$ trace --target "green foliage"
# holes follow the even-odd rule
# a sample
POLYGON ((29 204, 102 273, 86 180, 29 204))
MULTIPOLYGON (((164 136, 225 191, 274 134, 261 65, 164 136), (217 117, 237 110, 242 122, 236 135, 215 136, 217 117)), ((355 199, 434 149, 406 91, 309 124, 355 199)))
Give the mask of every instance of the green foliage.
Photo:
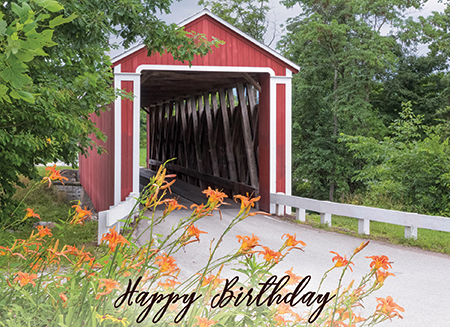
POLYGON ((0 12, 0 49, 2 49, 0 56, 0 103, 11 103, 11 98, 18 100, 22 100, 30 103, 34 103, 34 96, 30 87, 32 80, 28 74, 29 68, 27 63, 40 56, 47 56, 43 47, 50 47, 57 44, 52 41, 53 31, 54 27, 71 21, 76 18, 76 14, 66 18, 61 15, 55 18, 50 20, 50 14, 41 13, 41 11, 57 12, 63 9, 61 5, 55 1, 36 1, 39 11, 35 13, 27 2, 22 1, 20 5, 14 2, 5 3, 7 8, 8 6, 11 12, 0 12))
MULTIPOLYGON (((69 216, 68 212, 73 212, 72 206, 75 203, 69 203, 64 194, 60 194, 54 186, 48 187, 48 183, 42 184, 36 187, 34 182, 27 181, 22 178, 22 182, 25 184, 25 188, 19 188, 14 195, 14 199, 19 200, 25 198, 17 210, 15 215, 9 220, 2 220, 1 225, 9 224, 18 219, 21 220, 26 213, 25 208, 33 208, 35 213, 39 214, 42 218, 40 219, 49 222, 54 222, 59 224, 68 220, 69 216)), ((79 225, 71 226, 63 231, 64 237, 61 238, 60 244, 63 245, 80 246, 91 243, 97 237, 98 223, 95 221, 87 221, 84 226, 79 225)), ((7 231, 0 227, 0 246, 9 246, 14 242, 14 238, 23 239, 27 239, 33 229, 33 224, 40 221, 38 218, 29 218, 18 224, 16 223, 12 229, 15 232, 7 231)))
POLYGON ((210 0, 199 0, 197 4, 205 6, 215 14, 255 39, 263 43, 269 24, 267 17, 268 12, 270 11, 269 0, 228 0, 224 1, 210 0))
POLYGON ((441 126, 433 127, 422 125, 423 116, 413 114, 410 102, 403 104, 403 110, 400 115, 400 119, 395 120, 391 125, 392 136, 386 137, 381 141, 371 137, 341 135, 340 141, 345 142, 351 151, 355 153, 356 158, 362 159, 367 163, 357 173, 353 179, 363 182, 368 188, 368 197, 376 198, 387 196, 396 201, 401 201, 412 211, 450 216, 450 194, 449 190, 450 184, 450 150, 448 137, 441 137, 441 126))
MULTIPOLYGON (((409 65, 407 56, 402 54, 410 50, 406 47, 417 41, 402 45, 398 43, 412 33, 416 36, 423 32, 420 26, 411 26, 403 15, 408 11, 420 8, 425 1, 389 1, 379 0, 371 1, 329 0, 325 1, 309 0, 287 0, 281 2, 288 7, 300 6, 301 14, 288 20, 287 33, 277 45, 285 55, 301 67, 300 73, 293 78, 293 143, 294 193, 315 198, 333 200, 358 190, 363 191, 364 186, 361 181, 352 179, 355 170, 359 170, 365 163, 362 157, 353 157, 344 146, 337 141, 340 133, 380 139, 389 133, 386 126, 392 121, 392 114, 408 92, 400 92, 411 88, 407 82, 402 84, 402 76, 395 73, 401 69, 415 71, 409 65), (389 34, 380 32, 390 24, 392 28, 389 34), (403 64, 398 62, 403 55, 406 59, 403 64), (409 31, 401 27, 410 25, 409 31), (385 101, 386 96, 390 96, 390 102, 385 101)), ((441 92, 446 86, 434 88, 436 84, 445 85, 444 81, 431 75, 432 68, 419 80, 415 75, 407 76, 416 82, 414 89, 419 99, 425 94, 441 103, 447 93, 441 92), (430 83, 428 88, 421 89, 421 83, 430 83)), ((428 63, 428 67, 444 67, 443 59, 436 59, 435 63, 428 63)), ((425 99, 421 99, 424 111, 429 110, 431 104, 425 99)))
POLYGON ((141 110, 140 113, 140 148, 146 148, 147 146, 147 112, 143 110, 141 110))
POLYGON ((0 7, 0 46, 5 49, 0 56, 0 92, 3 102, 0 109, 0 218, 9 214, 14 206, 11 201, 15 183, 19 183, 19 175, 32 178, 37 178, 36 164, 60 161, 76 165, 79 154, 86 155, 89 148, 103 151, 94 141, 106 139, 89 118, 92 114, 99 115, 121 93, 111 87, 112 72, 110 59, 107 53, 111 49, 110 40, 111 35, 122 38, 125 48, 140 39, 146 44, 150 53, 171 52, 176 60, 191 61, 197 55, 203 56, 211 50, 211 46, 220 44, 217 40, 207 41, 204 35, 187 32, 173 24, 167 25, 156 17, 157 12, 169 12, 170 0, 131 0, 109 1, 96 0, 80 1, 67 1, 40 0, 36 1, 20 1, 20 6, 11 1, 0 7))
POLYGON ((140 166, 145 168, 146 166, 146 161, 147 149, 146 147, 144 148, 140 148, 140 155, 139 164, 140 166))
POLYGON ((384 80, 380 81, 371 94, 371 103, 380 113, 384 118, 387 125, 398 117, 401 107, 402 102, 406 102, 411 101, 415 112, 420 115, 424 115, 423 123, 427 125, 435 125, 438 112, 446 108, 450 103, 450 80, 447 73, 448 68, 447 57, 442 55, 434 55, 430 53, 425 56, 409 55, 405 53, 399 53, 396 65, 396 69, 388 74, 384 80))

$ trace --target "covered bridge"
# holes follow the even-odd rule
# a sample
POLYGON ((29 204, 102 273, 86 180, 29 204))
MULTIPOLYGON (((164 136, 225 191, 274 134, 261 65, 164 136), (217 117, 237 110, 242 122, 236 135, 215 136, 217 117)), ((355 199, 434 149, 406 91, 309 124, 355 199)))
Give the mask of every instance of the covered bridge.
POLYGON ((141 109, 147 112, 147 168, 154 168, 167 159, 178 158, 166 167, 185 181, 204 188, 208 186, 223 189, 229 193, 251 193, 261 195, 260 210, 274 212, 275 206, 270 204, 270 193, 281 192, 291 194, 291 84, 292 74, 298 72, 299 67, 293 63, 205 9, 179 24, 187 30, 205 34, 210 40, 213 36, 226 42, 202 58, 196 57, 190 66, 174 60, 170 54, 148 56, 144 45, 139 45, 124 52, 112 59, 114 70, 114 87, 135 93, 135 101, 119 98, 110 106, 111 110, 91 119, 108 137, 105 147, 107 154, 98 155, 93 150, 88 158, 80 157, 80 178, 81 182, 99 213, 99 232, 112 225, 127 214, 139 192, 139 119, 141 109))

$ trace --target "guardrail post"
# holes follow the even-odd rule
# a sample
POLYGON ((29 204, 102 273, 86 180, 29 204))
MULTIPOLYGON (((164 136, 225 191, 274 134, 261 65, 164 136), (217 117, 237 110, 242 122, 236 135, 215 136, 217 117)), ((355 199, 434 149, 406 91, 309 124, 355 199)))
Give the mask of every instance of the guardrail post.
POLYGON ((330 228, 331 226, 331 214, 329 213, 320 213, 320 222, 321 224, 325 224, 329 226, 330 228))
POLYGON ((370 233, 370 220, 366 219, 358 219, 358 233, 360 234, 364 234, 369 235, 370 233))
POLYGON ((417 227, 413 226, 405 226, 405 238, 410 238, 417 239, 417 227))
MULTIPOLYGON (((284 216, 285 212, 285 206, 277 203, 275 209, 275 214, 279 216, 284 216)), ((282 192, 277 192, 277 194, 280 194, 284 195, 284 193, 282 192)))
POLYGON ((275 213, 276 215, 280 216, 284 216, 284 205, 278 204, 276 204, 275 213))
POLYGON ((297 208, 296 209, 296 220, 303 222, 307 221, 306 220, 306 211, 305 209, 297 208))
POLYGON ((107 222, 107 217, 109 213, 109 211, 107 210, 105 211, 100 211, 98 214, 98 239, 97 244, 100 245, 101 241, 102 235, 108 232, 108 228, 106 224, 107 222))

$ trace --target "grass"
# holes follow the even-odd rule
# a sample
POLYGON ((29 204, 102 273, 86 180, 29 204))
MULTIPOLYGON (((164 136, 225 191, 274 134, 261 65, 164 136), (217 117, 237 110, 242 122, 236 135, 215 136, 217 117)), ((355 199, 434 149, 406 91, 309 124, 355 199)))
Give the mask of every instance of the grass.
POLYGON ((306 224, 314 227, 341 233, 367 239, 379 240, 401 245, 417 247, 426 250, 448 254, 450 254, 450 233, 425 229, 418 229, 418 235, 417 240, 411 239, 406 239, 404 236, 404 226, 372 221, 370 223, 370 235, 364 235, 358 234, 358 219, 354 218, 338 216, 332 215, 332 227, 320 223, 320 215, 310 214, 306 216, 306 224))
MULTIPOLYGON (((66 221, 69 217, 69 213, 75 210, 71 207, 76 203, 69 203, 63 194, 57 191, 55 187, 49 187, 46 183, 40 185, 28 194, 23 203, 17 210, 15 215, 16 219, 22 219, 25 214, 24 210, 29 207, 34 209, 34 211, 40 215, 42 221, 49 222, 53 222, 61 224, 61 221, 66 221)), ((60 239, 60 246, 69 245, 81 246, 86 245, 86 250, 92 250, 97 239, 98 221, 87 221, 84 226, 80 225, 72 226, 64 229, 56 227, 51 232, 60 239)), ((0 228, 0 245, 5 246, 13 242, 14 238, 19 239, 25 239, 29 237, 33 229, 33 224, 40 221, 38 218, 28 218, 25 222, 17 225, 13 228, 13 232, 5 230, 0 228)), ((18 187, 14 199, 20 201, 28 192, 34 183, 30 182, 26 179, 21 180, 27 186, 23 188, 18 187)), ((45 174, 45 166, 38 167, 41 175, 45 174)), ((62 169, 66 169, 71 167, 58 167, 62 169)))
MULTIPOLYGON (((40 176, 45 176, 46 172, 46 166, 38 166, 36 167, 38 172, 40 176)), ((69 166, 56 166, 57 171, 58 170, 67 169, 74 169, 73 167, 69 166)))
POLYGON ((140 167, 142 167, 146 168, 146 161, 147 149, 145 148, 140 148, 140 156, 139 163, 140 167))

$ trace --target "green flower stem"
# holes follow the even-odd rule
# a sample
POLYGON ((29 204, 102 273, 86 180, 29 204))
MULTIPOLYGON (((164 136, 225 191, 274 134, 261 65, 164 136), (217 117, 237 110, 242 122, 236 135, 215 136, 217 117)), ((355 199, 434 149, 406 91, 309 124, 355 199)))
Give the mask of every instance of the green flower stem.
MULTIPOLYGON (((333 267, 326 271, 322 277, 322 278, 317 289, 316 294, 318 294, 324 281, 327 277, 328 273, 334 269, 335 268, 333 265, 333 267)), ((308 316, 310 316, 312 312, 313 307, 311 306, 310 310, 308 314, 308 316)), ((307 319, 305 327, 309 326, 309 322, 307 319)))
MULTIPOLYGON (((36 186, 40 184, 39 182, 35 182, 34 184, 29 190, 26 194, 21 200, 14 210, 10 216, 13 217, 15 213, 22 204, 24 201, 28 196, 36 187, 36 186)), ((21 222, 22 221, 16 221, 11 224, 11 225, 4 227, 3 228, 4 230, 10 228, 11 228, 17 224, 21 222)))
POLYGON ((331 316, 331 321, 330 326, 332 326, 334 321, 334 317, 337 309, 337 304, 339 296, 339 293, 343 277, 344 277, 346 271, 350 264, 352 259, 356 254, 357 253, 353 253, 353 254, 349 259, 341 274, 338 284, 337 290, 336 293, 336 297, 332 315, 331 316))

